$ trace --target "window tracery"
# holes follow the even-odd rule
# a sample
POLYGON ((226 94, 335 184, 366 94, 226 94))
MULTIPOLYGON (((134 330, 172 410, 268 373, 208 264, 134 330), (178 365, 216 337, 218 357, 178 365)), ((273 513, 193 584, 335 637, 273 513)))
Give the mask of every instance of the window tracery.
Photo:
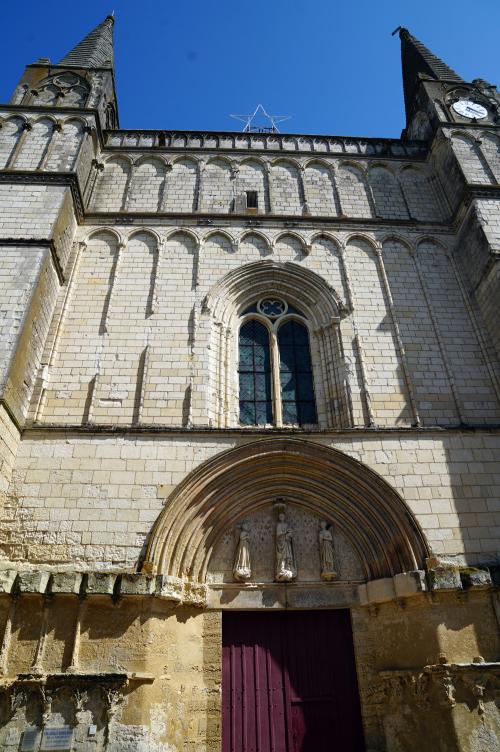
POLYGON ((259 300, 244 311, 239 333, 239 415, 241 425, 273 425, 279 427, 285 425, 309 425, 317 423, 317 419, 308 326, 301 312, 279 297, 267 297, 259 300))

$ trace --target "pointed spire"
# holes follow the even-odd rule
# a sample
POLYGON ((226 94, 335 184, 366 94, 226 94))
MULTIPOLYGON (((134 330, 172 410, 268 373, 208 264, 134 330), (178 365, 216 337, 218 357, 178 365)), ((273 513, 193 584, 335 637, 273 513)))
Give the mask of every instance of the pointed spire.
POLYGON ((399 28, 399 34, 401 41, 401 47, 403 82, 405 103, 407 114, 409 113, 415 94, 419 74, 425 74, 436 80, 442 80, 463 82, 462 78, 418 40, 405 28, 399 28))
POLYGON ((59 65, 72 66, 82 68, 93 68, 106 67, 113 68, 114 64, 113 45, 113 36, 114 14, 107 16, 104 21, 97 26, 65 56, 60 60, 59 65))

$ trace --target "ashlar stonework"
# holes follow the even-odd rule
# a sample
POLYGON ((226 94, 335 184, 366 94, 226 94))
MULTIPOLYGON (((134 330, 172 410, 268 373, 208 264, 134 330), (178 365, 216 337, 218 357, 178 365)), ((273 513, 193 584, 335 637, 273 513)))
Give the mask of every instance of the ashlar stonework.
MULTIPOLYGON (((240 719, 234 686, 231 722, 221 698, 229 697, 223 652, 228 612, 348 611, 356 664, 353 672, 368 752, 493 752, 500 749, 500 546, 500 325, 500 95, 484 80, 465 81, 404 29, 400 30, 407 125, 400 139, 194 131, 133 131, 120 129, 114 82, 113 18, 109 16, 56 65, 44 58, 27 67, 9 103, 0 106, 0 746, 5 750, 46 749, 63 737, 74 752, 242 752, 236 742, 240 719)), ((284 740, 279 752, 297 752, 284 740)))

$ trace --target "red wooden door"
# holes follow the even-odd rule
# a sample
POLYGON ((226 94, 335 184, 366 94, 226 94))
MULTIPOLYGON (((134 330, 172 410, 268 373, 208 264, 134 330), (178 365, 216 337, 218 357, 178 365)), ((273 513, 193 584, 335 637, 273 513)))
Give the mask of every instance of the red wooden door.
POLYGON ((349 611, 317 611, 313 612, 229 612, 223 614, 222 752, 348 752, 362 752, 364 748, 349 611))

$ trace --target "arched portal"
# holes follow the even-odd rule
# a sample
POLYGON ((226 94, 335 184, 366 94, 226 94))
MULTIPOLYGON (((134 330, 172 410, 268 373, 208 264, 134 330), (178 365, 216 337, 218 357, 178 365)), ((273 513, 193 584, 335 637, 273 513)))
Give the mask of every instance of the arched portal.
POLYGON ((357 552, 367 579, 378 579, 421 568, 429 552, 424 536, 411 512, 402 498, 389 484, 371 469, 341 452, 310 441, 276 437, 246 444, 218 455, 195 470, 178 486, 154 526, 148 550, 148 567, 156 572, 204 583, 209 563, 218 542, 228 529, 244 515, 263 508, 278 497, 285 497, 288 502, 316 515, 332 519, 357 552))

